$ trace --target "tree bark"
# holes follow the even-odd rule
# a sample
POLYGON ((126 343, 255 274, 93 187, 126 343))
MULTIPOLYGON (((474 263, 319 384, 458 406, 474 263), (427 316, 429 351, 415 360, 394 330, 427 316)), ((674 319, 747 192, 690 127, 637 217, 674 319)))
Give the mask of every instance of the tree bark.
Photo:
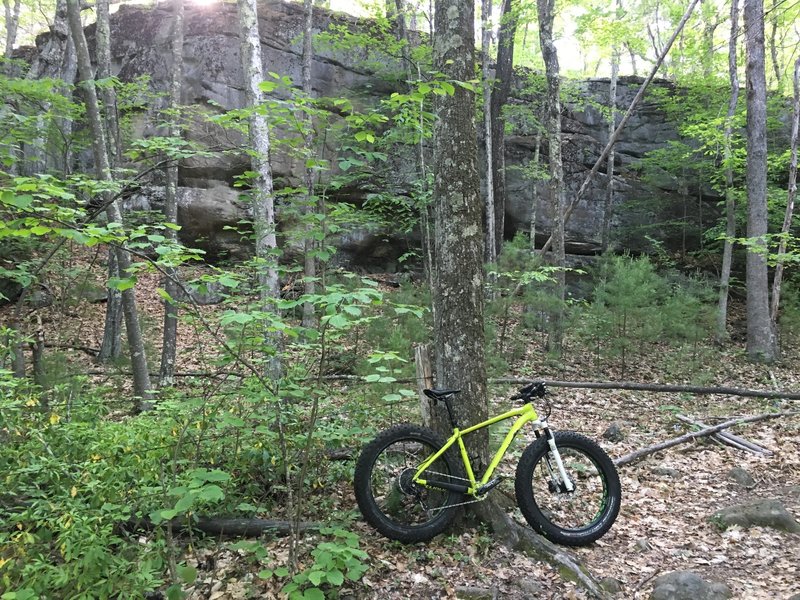
POLYGON ((500 253, 504 237, 505 206, 507 199, 505 167, 505 120, 503 114, 503 108, 507 103, 513 76, 514 43, 518 24, 518 19, 511 0, 503 0, 499 30, 495 81, 491 96, 492 134, 492 153, 491 166, 493 173, 492 180, 494 188, 493 198, 495 209, 495 230, 496 254, 500 253))
MULTIPOLYGON (((457 85, 453 95, 439 96, 436 103, 434 183, 435 221, 437 244, 436 261, 438 274, 433 292, 436 380, 439 387, 461 389, 462 393, 454 402, 455 416, 461 427, 487 419, 488 411, 486 385, 483 309, 483 272, 484 242, 479 178, 477 164, 474 93, 457 85)), ((474 6, 469 0, 437 0, 435 12, 436 39, 433 52, 434 68, 448 80, 467 81, 474 77, 474 6)), ((481 465, 488 461, 488 435, 483 434, 470 441, 469 451, 481 465)), ((442 411, 437 411, 434 421, 443 432, 452 428, 442 411)))
MULTIPOLYGON (((121 294, 118 290, 109 288, 107 294, 105 325, 103 340, 97 362, 106 363, 111 359, 119 357, 121 350, 122 309, 121 294)), ((97 67, 97 78, 101 79, 111 77, 110 12, 108 0, 98 0, 97 6, 96 45, 97 67)), ((120 155, 119 132, 116 114, 116 96, 113 88, 105 85, 100 91, 104 110, 103 112, 109 162, 112 168, 117 165, 120 155)), ((119 278, 120 274, 115 254, 117 250, 110 248, 108 254, 108 278, 119 278)))
POLYGON ((738 21, 739 17, 738 0, 731 0, 731 26, 728 59, 731 91, 724 133, 724 152, 726 187, 725 191, 726 201, 726 237, 724 242, 716 328, 716 339, 719 344, 723 343, 727 338, 727 325, 728 303, 734 238, 736 234, 735 193, 733 176, 732 149, 733 121, 738 103, 739 91, 739 85, 737 63, 737 43, 739 31, 738 21))
POLYGON ((778 20, 778 8, 780 3, 776 0, 772 0, 770 11, 770 22, 771 26, 770 41, 770 52, 771 60, 776 81, 776 87, 782 90, 782 80, 781 65, 778 56, 777 38, 778 20))
MULTIPOLYGON (((180 292, 177 282, 178 270, 173 266, 167 266, 164 281, 164 288, 168 298, 164 300, 164 314, 161 356, 159 374, 159 387, 168 387, 173 385, 176 364, 177 346, 178 305, 175 300, 180 292)), ((179 109, 181 101, 181 90, 183 75, 184 11, 184 0, 173 0, 174 14, 172 32, 172 63, 169 102, 170 113, 168 135, 175 140, 181 136, 179 109)), ((165 223, 177 226, 177 202, 179 167, 177 160, 172 160, 167 167, 164 212, 165 223)), ((171 244, 178 244, 177 230, 167 227, 164 235, 171 244)))
POLYGON ((751 360, 768 363, 774 362, 778 357, 778 349, 775 334, 769 312, 769 295, 766 236, 768 228, 767 193, 766 85, 763 0, 744 0, 744 18, 746 38, 747 138, 747 180, 748 214, 747 235, 751 244, 747 250, 746 274, 747 290, 747 353, 751 360))
MULTIPOLYGON (((311 222, 310 217, 314 210, 314 197, 313 170, 308 166, 305 171, 304 180, 306 198, 303 210, 307 220, 306 225, 306 235, 304 241, 304 294, 313 295, 316 291, 317 262, 314 253, 316 245, 312 236, 314 226, 311 222)), ((312 36, 313 18, 313 0, 304 0, 304 23, 302 69, 302 89, 307 102, 311 99, 313 92, 311 76, 311 67, 313 56, 313 40, 312 36)), ((313 151, 313 123, 310 114, 304 117, 306 130, 304 138, 304 145, 309 158, 313 151)), ((305 301, 303 308, 302 323, 303 327, 312 328, 315 323, 315 312, 313 303, 305 301)))
POLYGON ((481 67, 482 73, 484 142, 485 146, 485 176, 486 190, 485 213, 485 258, 488 263, 496 263, 497 253, 494 190, 492 160, 494 154, 492 150, 493 142, 492 136, 493 130, 492 125, 493 119, 491 97, 493 85, 491 80, 490 61, 492 0, 481 0, 481 67))
MULTIPOLYGON (((78 0, 66 0, 69 23, 77 54, 79 78, 86 100, 86 112, 92 137, 92 147, 97 178, 108 183, 113 182, 96 91, 93 82, 93 76, 88 47, 81 22, 78 0)), ((151 386, 133 287, 122 291, 122 302, 133 373, 134 392, 136 399, 134 408, 138 411, 150 409, 151 386)), ((106 192, 103 199, 106 208, 107 218, 110 223, 123 223, 117 202, 106 192)), ((130 266, 130 256, 124 248, 117 247, 116 256, 121 273, 128 273, 130 266)))
POLYGON ((793 212, 797 191, 798 143, 798 131, 800 124, 800 57, 794 64, 793 91, 793 112, 791 133, 789 179, 788 183, 787 202, 784 219, 781 231, 782 235, 777 254, 777 263, 773 279, 770 314, 776 332, 779 312, 782 279, 784 268, 784 258, 786 254, 788 236, 791 228, 793 217, 793 212))
POLYGON ((560 302, 551 318, 553 325, 551 342, 554 342, 555 348, 560 350, 563 333, 563 305, 565 298, 565 274, 563 268, 565 264, 564 199, 565 195, 561 143, 561 117, 559 61, 553 38, 554 0, 537 0, 541 50, 545 65, 547 84, 547 129, 549 156, 549 187, 551 202, 551 210, 553 249, 552 263, 560 268, 556 273, 556 295, 560 302))
POLYGON ((13 9, 9 0, 3 0, 5 15, 6 36, 5 41, 4 57, 9 60, 12 55, 18 28, 21 4, 21 0, 14 0, 13 9))
MULTIPOLYGON (((245 91, 247 106, 253 109, 249 114, 249 139, 252 152, 251 168, 257 174, 251 189, 256 256, 259 263, 258 276, 262 307, 266 311, 274 310, 280 292, 276 257, 277 241, 276 237, 273 183, 270 161, 270 133, 266 118, 257 108, 263 103, 263 94, 259 86, 263 81, 263 68, 256 0, 238 0, 238 7, 240 23, 245 91)), ((274 380, 281 375, 280 350, 280 338, 275 332, 266 334, 267 343, 272 345, 274 353, 269 361, 268 374, 274 380)))
MULTIPOLYGON (((607 186, 603 214, 603 221, 601 237, 601 249, 604 253, 609 247, 610 230, 614 198, 614 168, 615 154, 613 146, 609 152, 607 162, 607 186)), ((612 49, 611 72, 609 87, 609 115, 608 134, 610 140, 616 128, 616 107, 617 85, 620 57, 620 46, 616 43, 612 49)), ((615 7, 617 17, 621 17, 621 0, 616 0, 615 7)))
MULTIPOLYGON (((530 237, 530 250, 532 254, 536 248, 537 212, 539 199, 538 192, 538 176, 532 181, 531 198, 530 237)), ((538 173, 538 168, 540 161, 541 143, 542 133, 540 128, 537 128, 535 139, 535 145, 534 154, 532 159, 534 172, 538 173)))

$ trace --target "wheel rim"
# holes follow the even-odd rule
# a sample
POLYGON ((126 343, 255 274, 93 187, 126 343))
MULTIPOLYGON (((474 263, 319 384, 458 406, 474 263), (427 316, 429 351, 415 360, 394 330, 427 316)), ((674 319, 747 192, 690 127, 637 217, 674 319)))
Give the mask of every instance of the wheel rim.
POLYGON ((534 464, 532 487, 535 502, 544 517, 557 528, 567 531, 582 531, 592 527, 601 520, 608 503, 607 484, 598 464, 583 450, 559 445, 558 449, 567 475, 574 488, 571 492, 567 491, 551 452, 546 453, 534 464))
MULTIPOLYGON (((450 492, 422 487, 413 483, 412 479, 417 467, 436 450, 431 444, 417 439, 405 439, 394 441, 383 449, 376 458, 372 469, 370 481, 370 490, 376 506, 386 520, 405 527, 423 526, 437 519, 449 503, 450 492)), ((452 476, 445 459, 437 459, 425 473, 434 474, 439 478, 452 476)))

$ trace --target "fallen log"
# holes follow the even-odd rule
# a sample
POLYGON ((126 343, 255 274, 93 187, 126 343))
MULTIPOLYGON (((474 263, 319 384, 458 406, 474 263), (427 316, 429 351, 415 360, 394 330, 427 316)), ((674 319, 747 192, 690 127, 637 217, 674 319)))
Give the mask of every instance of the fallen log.
POLYGON ((619 467, 635 462, 646 456, 668 448, 714 434, 725 429, 741 424, 752 423, 767 420, 789 416, 796 416, 800 414, 800 411, 788 411, 790 412, 770 413, 732 419, 711 427, 707 427, 698 431, 688 433, 683 435, 627 454, 614 460, 615 465, 619 467))
POLYGON ((289 535, 293 532, 313 531, 322 528, 323 524, 308 522, 295 523, 288 520, 280 520, 253 518, 229 517, 200 517, 193 521, 177 517, 168 522, 155 524, 148 517, 131 519, 120 525, 122 529, 130 533, 137 531, 150 531, 162 526, 170 525, 173 532, 199 531, 207 535, 222 537, 257 537, 266 533, 283 536, 289 535))
MULTIPOLYGON (((543 380, 548 387, 583 388, 588 389, 607 389, 641 391, 649 391, 663 393, 681 393, 727 395, 745 397, 752 397, 772 399, 800 400, 800 393, 768 390, 754 390, 742 388, 659 384, 650 384, 630 382, 582 382, 547 380, 543 380)), ((510 378, 491 379, 490 383, 527 384, 532 379, 510 378)))

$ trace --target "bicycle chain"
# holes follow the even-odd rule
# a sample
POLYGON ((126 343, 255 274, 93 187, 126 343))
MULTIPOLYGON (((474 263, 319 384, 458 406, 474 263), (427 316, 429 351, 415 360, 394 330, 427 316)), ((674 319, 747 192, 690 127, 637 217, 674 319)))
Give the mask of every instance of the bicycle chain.
MULTIPOLYGON (((481 502, 488 498, 488 491, 484 496, 472 500, 454 504, 438 507, 438 510, 443 510, 449 508, 457 507, 471 504, 481 502)), ((451 479, 464 481, 469 483, 471 481, 469 479, 448 474, 431 471, 426 470, 425 473, 429 473, 433 475, 438 475, 447 478, 451 479)), ((505 479, 508 477, 502 477, 505 479)))

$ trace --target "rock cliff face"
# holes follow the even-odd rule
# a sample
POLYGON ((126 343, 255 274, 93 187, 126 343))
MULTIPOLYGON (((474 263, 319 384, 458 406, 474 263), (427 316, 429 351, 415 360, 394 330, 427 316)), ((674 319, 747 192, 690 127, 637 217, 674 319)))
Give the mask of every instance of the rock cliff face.
MULTIPOLYGON (((677 195, 677 185, 666 179, 657 187, 641 182, 635 163, 645 154, 678 136, 652 101, 645 100, 633 117, 617 147, 617 176, 612 236, 618 249, 646 250, 645 234, 665 239, 669 246, 684 243, 705 203, 718 200, 698 193, 677 195), (679 235, 658 223, 680 222, 679 235)), ((195 106, 199 114, 217 114, 243 105, 244 97, 239 51, 236 6, 229 3, 201 6, 186 4, 183 103, 195 106)), ((250 250, 224 226, 236 225, 247 213, 232 184, 235 178, 250 168, 245 155, 233 153, 214 158, 192 159, 181 166, 180 214, 184 242, 205 247, 211 257, 247 255, 250 250)), ((120 80, 129 81, 146 74, 156 91, 165 91, 169 77, 172 12, 169 5, 147 8, 125 5, 112 17, 113 67, 120 80)), ((399 90, 402 68, 393 57, 360 47, 340 51, 318 48, 311 68, 315 96, 346 97, 362 107, 376 104, 380 98, 399 90)), ((598 106, 607 105, 608 80, 597 79, 577 83, 576 101, 566 106, 563 123, 565 175, 568 186, 567 200, 576 191, 607 141, 607 124, 598 106)), ((302 4, 271 2, 259 6, 260 27, 265 70, 301 81, 302 4)), ((533 185, 520 168, 533 157, 535 132, 518 123, 506 140, 508 198, 505 237, 529 228, 533 185)), ((345 262, 374 269, 391 269, 397 257, 413 243, 406 234, 361 231, 340 240, 340 255, 345 262)), ((599 174, 567 226, 568 253, 591 254, 599 251, 607 177, 599 174)), ((189 136, 212 147, 225 147, 240 141, 236 135, 206 123, 198 116, 189 136)), ((272 158, 275 179, 279 184, 300 185, 303 165, 278 148, 272 158)), ((333 26, 354 31, 370 26, 365 21, 319 9, 315 13, 315 33, 333 26)), ((392 188, 402 191, 413 178, 413 161, 391 155, 392 188)), ((537 233, 546 238, 550 228, 546 182, 538 185, 537 233)), ((618 90, 618 108, 625 110, 640 86, 640 80, 621 80, 618 90)), ((368 191, 362 188, 340 190, 331 198, 361 204, 368 191)), ((146 190, 132 199, 140 209, 158 205, 158 192, 146 190)), ((134 119, 134 131, 145 136, 155 133, 145 113, 134 119)), ((521 75, 509 103, 528 106, 521 75)), ((333 147, 325 149, 328 158, 333 158, 333 147)))

